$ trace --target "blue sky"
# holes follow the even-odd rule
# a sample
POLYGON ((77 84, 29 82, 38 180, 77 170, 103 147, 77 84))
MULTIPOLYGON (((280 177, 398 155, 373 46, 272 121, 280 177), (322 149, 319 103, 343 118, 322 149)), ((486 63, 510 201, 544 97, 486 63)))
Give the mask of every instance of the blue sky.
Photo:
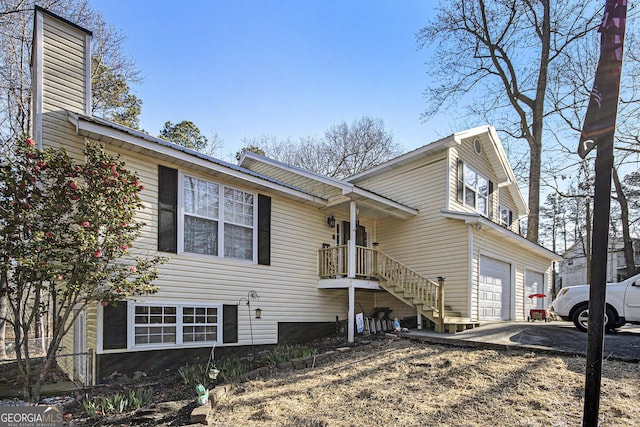
POLYGON ((241 149, 241 138, 267 135, 295 140, 305 136, 322 136, 327 128, 342 121, 350 122, 365 115, 383 120, 387 130, 393 132, 394 140, 407 150, 416 148, 460 129, 451 129, 447 117, 421 123, 420 116, 427 102, 421 94, 427 85, 427 50, 418 50, 415 35, 433 14, 434 1, 331 0, 321 1, 282 0, 170 1, 91 0, 91 5, 103 14, 105 20, 126 36, 124 53, 134 60, 145 80, 133 90, 143 101, 141 127, 156 136, 166 121, 192 120, 208 138, 214 131, 225 141, 217 155, 224 158, 241 149))

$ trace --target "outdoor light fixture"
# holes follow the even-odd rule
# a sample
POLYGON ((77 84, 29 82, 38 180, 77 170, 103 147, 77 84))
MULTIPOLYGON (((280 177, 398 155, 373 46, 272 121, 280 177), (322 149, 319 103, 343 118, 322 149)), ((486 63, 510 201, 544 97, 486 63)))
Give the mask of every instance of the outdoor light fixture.
POLYGON ((256 308, 255 311, 255 318, 257 319, 261 319, 262 310, 260 308, 256 308))
POLYGON ((335 227, 336 221, 335 217, 332 215, 328 217, 327 218, 327 222, 328 226, 332 228, 335 227))

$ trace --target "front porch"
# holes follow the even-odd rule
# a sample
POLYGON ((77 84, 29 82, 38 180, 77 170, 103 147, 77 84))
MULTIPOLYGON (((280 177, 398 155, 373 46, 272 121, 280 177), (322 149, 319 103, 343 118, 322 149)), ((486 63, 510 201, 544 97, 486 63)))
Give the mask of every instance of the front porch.
POLYGON ((347 289, 349 293, 348 339, 351 343, 354 339, 355 309, 355 289, 362 289, 386 291, 407 305, 415 309, 420 329, 423 325, 423 321, 440 333, 447 332, 454 333, 477 325, 469 319, 461 317, 461 313, 452 311, 445 306, 445 277, 439 277, 437 281, 432 281, 375 248, 352 245, 340 245, 332 247, 328 246, 319 250, 319 276, 318 287, 325 289, 347 289))

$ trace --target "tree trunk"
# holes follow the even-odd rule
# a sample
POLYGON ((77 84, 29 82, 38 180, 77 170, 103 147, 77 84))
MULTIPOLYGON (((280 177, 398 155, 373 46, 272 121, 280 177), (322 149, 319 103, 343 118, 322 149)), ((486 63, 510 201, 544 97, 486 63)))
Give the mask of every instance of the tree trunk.
POLYGON ((621 210, 621 217, 623 240, 623 247, 626 265, 625 273, 628 278, 632 276, 636 273, 634 254, 634 248, 633 241, 630 234, 629 223, 629 211, 628 202, 623 190, 616 168, 614 168, 612 175, 619 205, 621 210))
POLYGON ((7 359, 6 346, 6 329, 7 317, 9 313, 8 298, 4 295, 0 297, 0 360, 7 359))
POLYGON ((542 149, 541 144, 534 141, 530 142, 530 156, 529 179, 529 191, 528 200, 529 210, 527 226, 527 232, 526 236, 527 240, 538 243, 539 222, 540 200, 540 187, 541 165, 541 155, 542 149))
POLYGON ((529 211, 527 226, 527 239, 538 244, 539 232, 540 190, 543 127, 545 102, 551 46, 551 25, 550 0, 542 0, 541 4, 543 8, 543 17, 539 31, 541 47, 535 98, 531 106, 532 112, 531 133, 527 139, 529 144, 530 152, 529 187, 528 203, 529 211))
POLYGON ((42 319, 42 315, 38 307, 34 307, 35 310, 37 310, 35 318, 34 326, 34 330, 35 346, 37 352, 40 353, 44 352, 45 348, 43 343, 44 341, 44 329, 42 319))

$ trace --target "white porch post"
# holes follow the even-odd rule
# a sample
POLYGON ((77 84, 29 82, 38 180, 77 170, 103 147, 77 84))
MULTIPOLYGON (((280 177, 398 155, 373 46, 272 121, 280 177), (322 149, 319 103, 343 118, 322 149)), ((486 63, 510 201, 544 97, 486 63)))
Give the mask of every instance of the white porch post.
POLYGON ((354 342, 354 336, 355 332, 354 328, 355 320, 355 289, 353 285, 354 284, 350 284, 348 291, 349 298, 348 321, 348 342, 350 343, 354 342))
POLYGON ((356 277, 356 235, 357 227, 356 223, 357 209, 355 201, 350 201, 350 230, 348 246, 348 278, 352 278, 352 279, 356 277))
POLYGON ((422 317, 421 313, 419 312, 417 312, 417 329, 420 330, 423 328, 422 317))

